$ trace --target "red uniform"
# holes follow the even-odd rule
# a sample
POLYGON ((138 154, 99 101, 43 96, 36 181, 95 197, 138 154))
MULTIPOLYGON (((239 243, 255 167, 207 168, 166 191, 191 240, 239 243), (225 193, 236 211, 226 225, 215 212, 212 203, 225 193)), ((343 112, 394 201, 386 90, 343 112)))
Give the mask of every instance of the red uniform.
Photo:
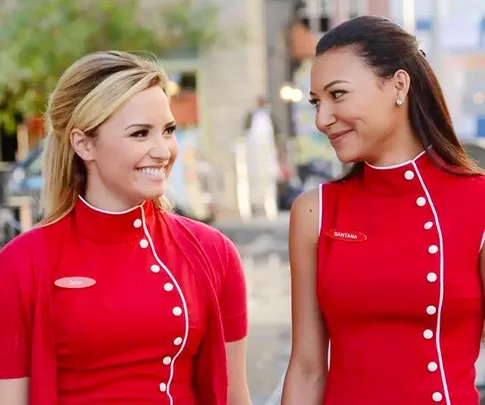
POLYGON ((5 247, 0 254, 0 379, 31 376, 31 405, 156 405, 227 405, 227 375, 224 343, 241 339, 247 335, 246 291, 244 275, 238 255, 232 243, 217 231, 203 224, 157 210, 151 201, 120 214, 102 212, 80 200, 71 214, 52 225, 35 229, 22 235, 5 247))
POLYGON ((479 262, 485 226, 485 177, 465 177, 449 174, 435 166, 428 155, 421 154, 414 160, 398 166, 379 168, 366 165, 363 174, 343 182, 326 184, 321 189, 321 226, 319 242, 318 299, 327 324, 330 338, 330 368, 323 405, 423 405, 436 403, 450 405, 478 405, 479 397, 475 385, 475 363, 479 354, 484 317, 479 262))

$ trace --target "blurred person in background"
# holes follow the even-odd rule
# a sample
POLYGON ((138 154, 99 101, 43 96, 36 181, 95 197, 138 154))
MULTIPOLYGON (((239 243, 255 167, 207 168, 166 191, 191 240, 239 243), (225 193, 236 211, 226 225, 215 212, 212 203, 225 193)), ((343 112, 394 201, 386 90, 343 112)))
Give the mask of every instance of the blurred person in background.
POLYGON ((278 207, 277 184, 280 173, 280 168, 278 156, 278 151, 276 139, 278 135, 278 127, 275 121, 269 105, 263 96, 257 98, 257 107, 246 115, 244 124, 245 136, 245 149, 249 188, 249 192, 250 202, 253 213, 259 213, 263 212, 268 218, 275 218, 278 213, 278 207))
POLYGON ((414 404, 479 405, 479 394, 475 386, 475 363, 479 354, 484 317, 483 282, 485 278, 484 232, 485 228, 485 178, 482 171, 466 154, 455 133, 441 88, 424 54, 419 50, 415 37, 386 18, 363 16, 343 23, 330 31, 318 42, 311 77, 311 102, 316 108, 316 127, 328 137, 340 161, 354 164, 346 176, 299 196, 291 211, 289 242, 292 284, 292 350, 284 386, 283 405, 409 405, 414 404))
POLYGON ((166 76, 156 61, 121 52, 103 52, 87 55, 72 65, 60 79, 50 99, 47 114, 48 131, 44 160, 45 191, 45 216, 40 226, 14 239, 0 253, 0 405, 100 405, 105 404, 130 405, 153 404, 196 405, 248 405, 250 401, 247 387, 245 361, 247 325, 245 278, 238 254, 233 244, 219 232, 203 224, 172 214, 164 191, 178 148, 175 136, 175 122, 169 106, 166 76))

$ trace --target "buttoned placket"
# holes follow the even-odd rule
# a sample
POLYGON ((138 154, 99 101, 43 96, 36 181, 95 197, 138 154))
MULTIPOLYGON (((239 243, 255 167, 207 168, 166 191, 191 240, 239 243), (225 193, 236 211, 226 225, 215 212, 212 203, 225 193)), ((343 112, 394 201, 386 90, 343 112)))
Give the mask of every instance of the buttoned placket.
MULTIPOLYGON (((181 290, 180 287, 176 289, 173 283, 176 281, 166 266, 159 260, 153 247, 151 246, 155 262, 150 267, 150 272, 157 274, 161 273, 162 268, 164 270, 163 275, 168 277, 171 280, 164 283, 163 287, 164 293, 172 293, 177 289, 180 299, 180 305, 177 305, 172 308, 172 315, 175 317, 185 316, 185 341, 187 338, 187 318, 188 314, 183 315, 186 310, 186 306, 185 299, 181 290)), ((183 349, 184 337, 180 336, 174 336, 172 341, 174 348, 174 353, 167 353, 167 355, 161 359, 161 363, 165 366, 172 366, 169 372, 169 376, 168 381, 164 381, 160 382, 159 387, 160 392, 165 393, 169 396, 170 404, 173 404, 173 400, 169 393, 170 383, 173 379, 174 373, 173 363, 175 362, 176 357, 180 354, 183 349)), ((152 243, 150 236, 144 220, 143 208, 140 207, 141 218, 137 218, 133 223, 134 228, 140 229, 141 233, 139 243, 139 247, 142 249, 148 249, 152 243)))
MULTIPOLYGON (((424 309, 423 309, 430 318, 430 326, 432 320, 436 326, 438 322, 436 317, 438 311, 437 307, 431 303, 424 309)), ((430 202, 426 197, 424 188, 422 186, 423 194, 425 194, 418 197, 415 202, 420 209, 427 207, 430 212, 432 212, 431 207, 428 207, 430 202)), ((439 282, 438 270, 430 269, 426 277, 428 283, 433 283, 439 282)), ((406 181, 419 181, 417 170, 415 167, 416 172, 410 169, 403 174, 406 181)), ((422 335, 425 340, 430 341, 438 338, 432 328, 423 330, 422 335)), ((428 371, 431 373, 437 372, 439 368, 438 363, 433 359, 429 359, 426 366, 428 371)), ((436 403, 442 402, 443 398, 443 394, 439 391, 436 391, 431 394, 432 401, 436 403)), ((439 247, 434 243, 428 245, 427 250, 428 254, 433 255, 439 253, 439 247)), ((430 220, 424 223, 423 227, 425 231, 429 231, 436 227, 435 221, 430 220)))

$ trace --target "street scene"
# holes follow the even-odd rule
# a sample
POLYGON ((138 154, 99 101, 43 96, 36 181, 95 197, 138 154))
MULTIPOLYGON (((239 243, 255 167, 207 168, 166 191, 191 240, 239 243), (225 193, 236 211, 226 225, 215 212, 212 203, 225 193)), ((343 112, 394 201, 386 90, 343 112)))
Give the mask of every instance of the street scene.
MULTIPOLYGON (((166 187, 164 192, 177 215, 207 224, 221 231, 235 244, 243 264, 246 279, 249 326, 247 358, 249 391, 253 405, 279 405, 291 348, 291 288, 288 241, 290 211, 297 197, 343 175, 352 165, 342 162, 336 152, 337 141, 326 136, 317 126, 318 100, 307 100, 315 96, 311 83, 317 43, 330 30, 359 16, 379 16, 394 22, 416 37, 419 53, 429 62, 441 84, 459 142, 479 168, 485 169, 485 1, 467 0, 467 7, 459 0, 143 0, 0 0, 0 250, 18 236, 38 226, 44 219, 44 207, 46 139, 54 128, 45 115, 50 98, 60 77, 72 63, 88 53, 115 50, 159 58, 166 77, 164 92, 175 121, 173 136, 178 146, 178 154, 167 179, 162 167, 136 167, 149 176, 163 176, 166 187)), ((476 384, 485 405, 485 345, 476 365, 476 384)), ((438 391, 432 400, 451 405, 438 391)), ((409 171, 404 174, 406 180, 417 179, 409 171)), ((148 237, 140 242, 143 249, 149 246, 148 237)), ((153 273, 160 271, 160 265, 151 265, 153 273)), ((167 386, 160 383, 160 392, 167 393, 167 386)), ((398 99, 395 108, 401 107, 405 101, 398 99)), ((137 223, 134 228, 149 229, 137 223)))

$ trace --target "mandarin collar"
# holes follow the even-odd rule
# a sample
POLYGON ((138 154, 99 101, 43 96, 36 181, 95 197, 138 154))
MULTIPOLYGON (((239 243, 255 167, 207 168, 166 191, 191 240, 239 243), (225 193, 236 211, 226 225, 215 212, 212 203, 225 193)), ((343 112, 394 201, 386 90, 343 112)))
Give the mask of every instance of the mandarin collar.
POLYGON ((429 174, 437 171, 436 167, 430 159, 429 154, 434 152, 430 151, 423 151, 414 158, 400 164, 389 166, 374 166, 368 163, 364 164, 362 183, 364 189, 373 193, 384 195, 393 195, 408 194, 418 192, 422 192, 424 179, 429 179, 429 174))
POLYGON ((138 240, 144 229, 151 220, 155 214, 157 209, 152 201, 146 201, 125 211, 117 212, 113 212, 100 209, 92 205, 82 197, 80 195, 74 209, 74 220, 76 228, 82 235, 100 242, 107 243, 138 240))

